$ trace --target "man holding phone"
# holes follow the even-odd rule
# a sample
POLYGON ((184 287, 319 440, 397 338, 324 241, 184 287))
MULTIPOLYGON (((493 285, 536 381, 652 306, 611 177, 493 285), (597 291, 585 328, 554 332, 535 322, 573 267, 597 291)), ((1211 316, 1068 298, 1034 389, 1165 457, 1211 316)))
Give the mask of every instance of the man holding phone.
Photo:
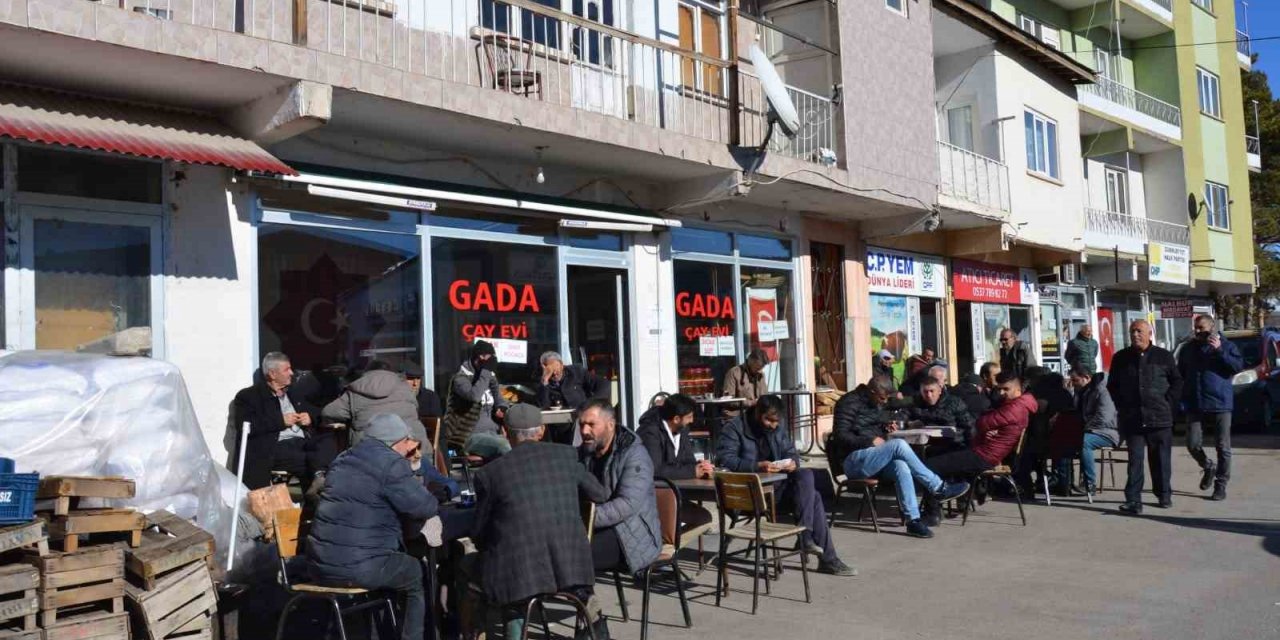
POLYGON ((1230 473, 1232 453, 1230 443, 1230 436, 1234 397, 1232 378, 1244 369, 1242 356, 1233 342, 1224 339, 1215 329, 1215 320, 1207 315, 1200 315, 1194 320, 1195 334, 1193 339, 1179 351, 1178 368, 1183 379, 1182 402, 1188 417, 1187 449, 1202 468, 1201 490, 1213 489, 1211 500, 1225 500, 1230 473), (1206 424, 1212 425, 1216 432, 1217 463, 1209 460, 1203 449, 1204 429, 1206 424))
POLYGON ((501 434, 500 423, 509 404, 502 396, 495 369, 499 365, 493 344, 479 339, 471 348, 468 361, 464 362, 452 380, 447 400, 447 408, 442 424, 449 447, 487 459, 495 458, 510 451, 510 444, 501 434))

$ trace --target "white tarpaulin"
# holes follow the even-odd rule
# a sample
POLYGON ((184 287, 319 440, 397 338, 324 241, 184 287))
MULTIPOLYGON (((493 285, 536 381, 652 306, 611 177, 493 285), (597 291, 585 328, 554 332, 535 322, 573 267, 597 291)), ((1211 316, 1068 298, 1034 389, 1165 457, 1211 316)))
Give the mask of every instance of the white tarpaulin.
POLYGON ((180 370, 170 363, 141 357, 118 357, 48 351, 23 351, 0 357, 0 456, 15 459, 18 472, 38 472, 42 475, 94 475, 132 478, 136 483, 135 499, 111 502, 115 505, 136 507, 145 513, 163 509, 192 520, 216 537, 220 560, 225 560, 236 479, 227 470, 214 462, 197 421, 180 370))

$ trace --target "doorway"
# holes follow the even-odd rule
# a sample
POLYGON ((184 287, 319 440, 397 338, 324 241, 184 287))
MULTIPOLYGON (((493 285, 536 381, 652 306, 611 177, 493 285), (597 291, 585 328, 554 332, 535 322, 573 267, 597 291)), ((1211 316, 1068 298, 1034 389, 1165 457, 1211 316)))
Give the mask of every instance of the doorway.
POLYGON ((566 282, 568 298, 568 331, 569 359, 591 371, 609 386, 611 402, 618 411, 619 423, 631 418, 632 401, 630 397, 629 354, 626 347, 629 343, 628 272, 623 269, 568 264, 566 282))

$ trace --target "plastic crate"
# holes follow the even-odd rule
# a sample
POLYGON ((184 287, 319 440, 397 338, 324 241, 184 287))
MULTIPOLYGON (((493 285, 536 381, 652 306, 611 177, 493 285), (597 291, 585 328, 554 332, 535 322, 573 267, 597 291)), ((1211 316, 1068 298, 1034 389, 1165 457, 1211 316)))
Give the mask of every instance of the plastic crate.
POLYGON ((14 473, 10 474, 0 474, 0 525, 23 523, 33 520, 35 500, 40 478, 39 473, 14 473))

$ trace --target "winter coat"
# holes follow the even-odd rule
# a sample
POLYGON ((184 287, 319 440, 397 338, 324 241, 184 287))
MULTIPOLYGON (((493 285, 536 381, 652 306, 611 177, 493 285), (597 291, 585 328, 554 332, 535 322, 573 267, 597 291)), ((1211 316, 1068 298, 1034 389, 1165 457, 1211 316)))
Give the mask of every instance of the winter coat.
POLYGON ((1099 343, 1094 339, 1078 335, 1069 341, 1064 356, 1065 360, 1069 366, 1074 367, 1077 363, 1085 366, 1092 375, 1097 369, 1097 358, 1099 350, 1099 343))
POLYGON ((922 422, 926 427, 941 426, 956 427, 955 442, 962 445, 968 443, 971 439, 974 427, 974 419, 964 402, 954 394, 944 391, 936 404, 931 406, 925 405, 921 397, 916 397, 911 408, 907 410, 909 420, 922 422))
POLYGON ((997 466, 1016 449, 1019 441, 1038 405, 1036 398, 1030 394, 1025 393, 1015 399, 1007 402, 983 415, 976 423, 972 449, 976 454, 993 467, 997 466))
POLYGON ((658 412, 658 407, 653 407, 639 417, 639 428, 637 432, 653 463, 655 477, 663 477, 671 480, 695 478, 697 464, 688 427, 682 428, 677 437, 680 447, 677 453, 669 435, 670 431, 658 412))
POLYGON ((662 544, 660 523, 657 510, 652 460, 637 435, 624 427, 618 426, 610 453, 602 459, 591 453, 583 454, 579 459, 589 471, 596 472, 610 498, 597 506, 595 516, 595 529, 615 528, 629 572, 634 574, 649 566, 658 556, 662 544), (599 464, 604 464, 603 469, 596 469, 599 464))
POLYGON ((380 440, 366 439, 337 457, 329 467, 307 541, 307 557, 312 576, 321 583, 339 585, 354 584, 354 580, 379 570, 387 557, 402 552, 402 519, 424 521, 436 515, 438 503, 412 470, 408 460, 380 440))
POLYGON ((975 421, 992 407, 990 395, 974 384, 962 382, 952 387, 950 394, 960 399, 965 405, 971 417, 975 421))
POLYGON ((748 413, 733 419, 725 425, 717 441, 716 459, 719 465, 733 472, 756 472, 758 463, 770 461, 792 460, 799 469, 800 459, 790 432, 781 426, 772 430, 766 430, 762 426, 753 423, 748 413))
MULTIPOLYGON (((279 400, 265 382, 259 382, 253 386, 241 390, 236 394, 232 406, 232 420, 238 433, 245 421, 250 423, 250 431, 247 442, 242 482, 251 490, 269 485, 275 448, 281 432, 286 429, 279 400)), ((302 398, 301 394, 288 387, 285 392, 296 411, 310 414, 312 427, 320 426, 320 411, 302 398)))
POLYGON ((490 368, 477 373, 471 372, 469 364, 464 364, 451 380, 445 415, 441 421, 448 447, 463 451, 472 433, 500 433, 499 428, 492 415, 492 410, 508 408, 509 404, 501 395, 501 388, 494 373, 490 368), (486 392, 490 394, 492 404, 483 404, 486 392))
MULTIPOLYGON (((754 377, 750 374, 745 363, 729 369, 724 378, 723 391, 725 396, 743 398, 748 406, 752 405, 763 395, 768 394, 767 381, 762 373, 754 377)), ((737 415, 738 409, 725 409, 724 415, 737 415)))
POLYGON ((1219 349, 1214 349, 1206 342, 1192 341, 1184 345, 1178 356, 1178 368, 1184 382, 1181 400, 1187 411, 1210 413, 1231 413, 1234 408, 1234 389, 1231 378, 1244 369, 1243 358, 1235 344, 1222 337, 1219 349))
POLYGON ((868 387, 861 385, 852 392, 844 395, 837 403, 834 409, 833 430, 827 452, 829 458, 840 468, 848 455, 856 451, 874 446, 873 441, 877 438, 883 438, 887 436, 886 426, 893 418, 888 406, 876 406, 871 399, 868 387))
POLYGON ((1120 440, 1117 424, 1117 414, 1115 406, 1104 383, 1104 375, 1096 375, 1089 385, 1076 392, 1076 408, 1084 424, 1084 432, 1093 433, 1109 438, 1113 444, 1118 444, 1120 440))
POLYGON ((324 407, 322 416, 326 422, 340 422, 348 425, 352 447, 364 438, 364 430, 375 415, 392 414, 400 416, 409 427, 412 437, 422 443, 429 443, 425 429, 420 421, 416 395, 401 375, 389 370, 375 370, 366 372, 348 386, 343 394, 324 407))
POLYGON ((527 442, 514 447, 509 453, 487 464, 475 474, 477 508, 473 539, 480 552, 482 584, 487 598, 497 604, 513 603, 538 594, 564 591, 571 587, 591 585, 595 582, 591 551, 580 509, 581 496, 598 503, 607 500, 610 494, 576 461, 576 450, 566 445, 540 442, 527 442))
POLYGON ((1151 345, 1143 352, 1132 346, 1120 351, 1113 357, 1107 383, 1107 388, 1118 410, 1118 428, 1122 435, 1172 428, 1175 409, 1180 398, 1183 381, 1172 354, 1163 348, 1151 345))
POLYGON ((610 387, 592 372, 579 365, 566 365, 561 380, 556 384, 542 384, 540 378, 536 393, 537 404, 542 409, 550 409, 558 399, 566 409, 579 409, 591 399, 608 399, 610 395, 610 387))
POLYGON ((1000 363, 1002 372, 1016 374, 1020 379, 1024 376, 1027 368, 1039 366, 1030 344, 1018 339, 1010 349, 1000 349, 1000 363))

